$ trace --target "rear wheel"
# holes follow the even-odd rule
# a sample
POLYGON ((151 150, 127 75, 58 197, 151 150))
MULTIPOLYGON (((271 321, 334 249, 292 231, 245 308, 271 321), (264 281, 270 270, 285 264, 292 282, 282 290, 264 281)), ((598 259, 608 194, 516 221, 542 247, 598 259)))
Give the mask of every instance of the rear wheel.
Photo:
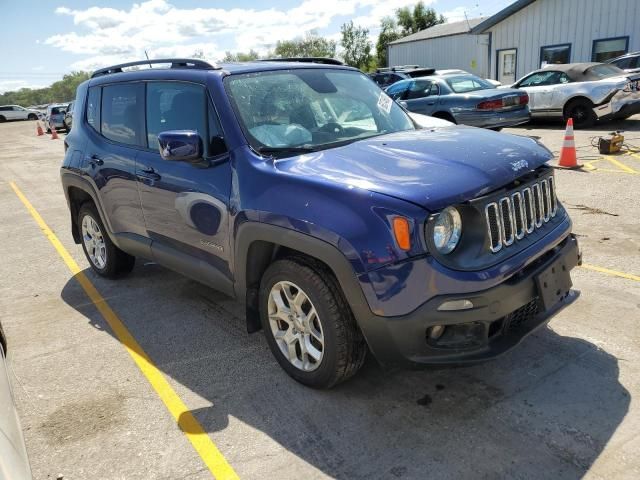
POLYGON ((593 105, 588 99, 577 99, 569 102, 564 109, 564 121, 567 122, 569 118, 573 118, 574 128, 586 128, 592 126, 598 118, 593 111, 593 105))
POLYGON ((446 112, 437 112, 432 115, 433 117, 441 119, 457 124, 457 123, 454 117, 450 114, 446 112))
POLYGON ((115 278, 123 274, 129 273, 133 268, 135 262, 135 258, 121 250, 116 246, 112 242, 93 203, 84 203, 81 207, 78 216, 77 222, 81 233, 83 250, 93 270, 100 275, 109 278, 115 278))
POLYGON ((367 348, 363 337, 348 306, 331 275, 316 266, 294 259, 282 259, 271 264, 263 276, 260 288, 260 311, 262 324, 270 349, 283 369, 295 380, 314 388, 329 388, 349 378, 359 370, 364 362, 367 348))
POLYGON ((0 115, 0 123, 2 123, 6 121, 6 118, 4 116, 0 115))

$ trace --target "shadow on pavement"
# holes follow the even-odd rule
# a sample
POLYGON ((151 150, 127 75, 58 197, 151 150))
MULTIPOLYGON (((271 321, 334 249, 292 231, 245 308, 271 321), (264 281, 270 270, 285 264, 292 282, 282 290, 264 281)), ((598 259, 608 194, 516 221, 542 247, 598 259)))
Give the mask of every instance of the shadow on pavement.
MULTIPOLYGON (((281 370, 272 356, 262 334, 246 335, 242 308, 215 291, 153 265, 138 265, 131 276, 114 283, 97 277, 89 270, 84 270, 159 369, 168 376, 187 405, 194 392, 212 405, 191 411, 208 433, 226 430, 221 450, 242 450, 242 459, 229 458, 234 468, 257 478, 301 478, 303 461, 331 477, 343 479, 402 478, 530 478, 580 479, 600 455, 628 411, 631 396, 618 380, 618 360, 585 340, 560 336, 547 328, 530 337, 512 352, 492 362, 468 368, 384 372, 371 357, 357 377, 331 391, 315 391, 297 384, 281 370), (276 442, 299 459, 294 462, 268 440, 276 442), (246 427, 239 433, 237 423, 250 426, 248 437, 246 427), (251 435, 251 428, 263 433, 251 435)), ((62 298, 84 315, 93 327, 113 334, 95 308, 86 308, 87 300, 77 281, 71 278, 61 293, 62 298)))

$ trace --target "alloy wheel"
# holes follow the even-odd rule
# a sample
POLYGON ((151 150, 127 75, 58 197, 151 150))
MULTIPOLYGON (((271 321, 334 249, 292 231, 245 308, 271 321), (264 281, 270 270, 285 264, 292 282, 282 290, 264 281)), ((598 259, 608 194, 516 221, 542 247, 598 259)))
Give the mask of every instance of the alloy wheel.
POLYGON ((324 337, 321 322, 317 311, 308 296, 300 287, 289 281, 280 281, 271 288, 268 301, 268 318, 272 334, 280 350, 293 366, 307 373, 313 371, 319 367, 324 355, 324 337))
POLYGON ((82 236, 84 245, 88 256, 93 265, 99 269, 103 269, 106 265, 107 261, 107 255, 106 246, 103 234, 97 222, 89 215, 85 215, 82 220, 82 236))

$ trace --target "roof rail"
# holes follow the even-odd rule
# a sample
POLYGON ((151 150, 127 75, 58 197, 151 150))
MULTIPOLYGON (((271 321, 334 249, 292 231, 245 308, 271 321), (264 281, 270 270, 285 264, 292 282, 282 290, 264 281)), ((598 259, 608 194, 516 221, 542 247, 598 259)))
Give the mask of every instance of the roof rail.
POLYGON ((274 58, 262 59, 258 61, 273 62, 291 62, 312 63, 332 65, 344 65, 344 63, 336 59, 325 57, 287 57, 283 58, 274 58))
POLYGON ((171 64, 171 69, 178 69, 182 68, 187 69, 214 70, 222 68, 214 64, 211 64, 203 60, 195 59, 169 58, 171 59, 162 59, 142 60, 120 64, 96 70, 92 73, 91 78, 110 74, 123 72, 123 68, 144 65, 163 64, 171 64))

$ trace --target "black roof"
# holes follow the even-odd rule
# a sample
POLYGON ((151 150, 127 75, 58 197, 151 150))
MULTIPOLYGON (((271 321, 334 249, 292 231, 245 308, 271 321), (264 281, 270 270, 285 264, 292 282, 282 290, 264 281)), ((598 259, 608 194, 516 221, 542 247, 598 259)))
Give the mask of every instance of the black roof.
MULTIPOLYGON (((600 65, 617 69, 615 66, 596 62, 587 62, 583 63, 555 64, 545 66, 547 67, 531 72, 534 73, 548 71, 558 71, 563 72, 573 81, 590 81, 599 80, 606 77, 595 74, 591 71, 592 67, 600 65)), ((625 75, 624 71, 621 70, 609 76, 620 75, 625 75)))

